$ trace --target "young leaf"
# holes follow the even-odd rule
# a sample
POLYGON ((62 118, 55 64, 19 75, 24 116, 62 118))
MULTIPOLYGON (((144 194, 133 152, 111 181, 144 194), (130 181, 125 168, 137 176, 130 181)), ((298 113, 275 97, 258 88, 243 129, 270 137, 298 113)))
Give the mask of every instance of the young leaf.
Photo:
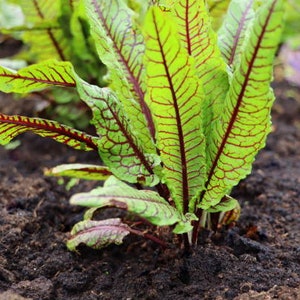
POLYGON ((219 203, 214 206, 212 206, 206 211, 208 212, 213 213, 222 212, 226 212, 234 209, 240 206, 237 200, 228 195, 225 195, 219 203))
POLYGON ((73 69, 72 65, 68 62, 60 62, 53 60, 49 60, 44 62, 26 67, 17 72, 0 66, 0 90, 7 93, 13 92, 16 93, 27 93, 45 88, 52 85, 56 85, 66 87, 75 87, 75 82, 73 74, 73 69))
POLYGON ((99 208, 109 206, 121 208, 137 215, 147 220, 153 224, 161 226, 172 225, 184 219, 182 215, 164 199, 157 194, 156 192, 148 190, 137 190, 129 186, 112 176, 105 182, 104 186, 93 190, 87 193, 79 193, 71 197, 70 204, 99 208))
POLYGON ((96 249, 100 249, 114 243, 118 245, 122 243, 124 237, 130 233, 128 225, 121 222, 122 219, 116 218, 99 221, 87 220, 77 223, 73 228, 71 232, 71 238, 67 242, 67 246, 69 250, 74 251, 80 243, 85 244, 90 247, 96 249))
POLYGON ((240 64, 234 74, 230 89, 225 100, 223 113, 218 121, 214 123, 215 127, 213 131, 213 142, 208 144, 208 151, 211 155, 208 161, 208 179, 206 185, 206 190, 202 193, 200 207, 206 209, 217 204, 227 192, 251 171, 251 166, 258 151, 264 146, 266 137, 270 130, 270 112, 274 97, 269 85, 272 78, 272 64, 274 57, 280 38, 282 26, 283 4, 281 0, 268 0, 258 11, 250 34, 244 46, 240 64))
POLYGON ((241 52, 243 50, 242 46, 246 35, 255 15, 253 8, 253 0, 232 0, 230 4, 224 21, 221 27, 218 32, 219 40, 219 46, 226 63, 234 68, 238 65, 241 52))
POLYGON ((151 153, 155 151, 153 145, 150 141, 154 136, 154 127, 152 118, 149 109, 144 100, 145 89, 143 60, 144 46, 143 37, 138 27, 133 22, 133 11, 128 8, 124 1, 114 0, 93 0, 85 0, 85 5, 91 28, 91 33, 95 40, 99 56, 102 62, 107 66, 110 71, 110 86, 116 93, 118 97, 122 102, 129 117, 132 121, 139 129, 140 138, 151 153))
POLYGON ((51 121, 39 118, 31 118, 22 116, 14 115, 10 115, 0 114, 0 144, 5 145, 9 143, 13 138, 25 132, 30 131, 43 137, 48 137, 56 141, 67 145, 73 148, 88 151, 93 150, 97 150, 97 142, 98 138, 79 131, 67 126, 58 123, 54 121, 51 121))
POLYGON ((50 176, 54 176, 58 177, 63 176, 78 178, 88 180, 105 180, 109 178, 112 174, 109 169, 109 167, 86 164, 82 164, 76 163, 74 164, 65 164, 57 166, 51 169, 45 171, 45 175, 50 176))
POLYGON ((201 93, 192 59, 181 45, 179 37, 171 18, 157 7, 152 7, 147 14, 144 27, 146 42, 145 64, 147 71, 147 82, 148 88, 146 97, 156 124, 158 146, 164 167, 163 171, 165 180, 171 192, 172 197, 178 210, 184 214, 188 212, 188 202, 192 204, 192 200, 203 187, 205 176, 205 141, 201 130, 202 102, 203 95, 201 93))
POLYGON ((187 213, 182 219, 182 220, 178 222, 173 230, 173 233, 177 234, 181 234, 189 232, 193 229, 192 222, 193 221, 197 221, 198 219, 195 214, 191 213, 187 213))
POLYGON ((154 173, 153 169, 160 164, 159 157, 155 154, 146 154, 144 150, 144 146, 137 137, 136 131, 134 126, 128 118, 124 111, 123 107, 113 91, 107 88, 101 88, 87 83, 77 78, 77 88, 81 98, 93 110, 93 122, 100 137, 98 144, 99 153, 103 161, 110 169, 114 175, 123 180, 128 182, 135 183, 139 182, 148 185, 153 185, 157 184, 159 179, 154 173))

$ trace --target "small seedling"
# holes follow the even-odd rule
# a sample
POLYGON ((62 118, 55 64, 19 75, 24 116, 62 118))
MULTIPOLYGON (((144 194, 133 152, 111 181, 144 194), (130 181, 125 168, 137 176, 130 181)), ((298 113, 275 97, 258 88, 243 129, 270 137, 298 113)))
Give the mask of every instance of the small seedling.
POLYGON ((0 115, 0 131, 1 143, 5 145, 18 135, 26 131, 31 131, 39 135, 51 138, 77 149, 98 152, 105 166, 77 165, 64 165, 53 169, 49 174, 90 179, 106 180, 104 185, 89 192, 74 195, 71 199, 72 204, 90 207, 83 221, 75 225, 67 245, 73 251, 81 242, 95 248, 100 248, 112 243, 120 244, 125 236, 132 233, 163 243, 155 234, 146 233, 138 228, 137 224, 152 224, 158 226, 169 226, 186 247, 196 244, 200 227, 214 227, 214 217, 229 212, 223 220, 231 221, 229 216, 234 216, 239 206, 237 201, 228 195, 233 187, 250 172, 256 154, 265 144, 266 137, 270 130, 270 112, 274 98, 270 83, 272 79, 273 60, 280 38, 282 25, 283 1, 279 0, 254 1, 250 0, 232 0, 222 25, 216 34, 211 25, 211 15, 205 1, 177 0, 146 4, 147 1, 97 0, 82 0, 82 4, 99 57, 108 69, 108 87, 102 88, 83 80, 70 62, 51 60, 32 65, 17 72, 0 67, 0 89, 5 92, 27 93, 54 85, 76 89, 80 97, 93 111, 93 120, 98 136, 92 136, 53 121, 14 115, 0 115), (135 216, 139 221, 132 224, 119 218, 98 221, 92 219, 95 211, 105 207, 115 207, 126 210, 135 216))

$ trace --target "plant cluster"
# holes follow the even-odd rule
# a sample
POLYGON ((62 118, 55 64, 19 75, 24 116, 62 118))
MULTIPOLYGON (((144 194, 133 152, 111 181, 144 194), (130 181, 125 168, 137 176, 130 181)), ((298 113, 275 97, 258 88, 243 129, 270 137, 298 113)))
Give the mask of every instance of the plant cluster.
MULTIPOLYGON (((93 114, 92 124, 96 127, 97 136, 92 136, 54 121, 22 116, 0 114, 0 142, 4 145, 23 132, 31 131, 44 137, 48 137, 77 149, 88 151, 97 151, 104 165, 93 166, 76 164, 59 166, 50 171, 51 175, 68 176, 89 179, 105 180, 105 184, 89 192, 76 194, 70 200, 72 204, 89 207, 83 220, 74 226, 67 246, 73 251, 81 242, 95 248, 100 248, 112 243, 119 244, 128 233, 138 234, 163 244, 159 237, 140 230, 138 225, 150 223, 158 227, 169 226, 175 234, 179 234, 185 247, 197 242, 200 227, 213 227, 236 218, 239 208, 238 202, 229 196, 231 189, 250 172, 256 154, 265 144, 266 137, 270 130, 270 112, 274 99, 273 91, 270 87, 274 58, 281 36, 284 0, 255 1, 251 0, 231 0, 222 24, 217 32, 212 26, 213 4, 203 0, 146 1, 142 0, 84 0, 72 2, 74 13, 80 10, 89 26, 89 32, 100 59, 108 70, 106 77, 109 86, 102 88, 81 77, 76 66, 67 61, 53 59, 40 62, 16 71, 0 66, 0 91, 26 93, 54 86, 76 89, 79 96, 90 108, 93 114), (93 219, 95 212, 105 207, 115 207, 126 210, 140 221, 132 224, 120 218, 101 220, 93 219)), ((50 1, 42 0, 34 3, 45 4, 50 1)))

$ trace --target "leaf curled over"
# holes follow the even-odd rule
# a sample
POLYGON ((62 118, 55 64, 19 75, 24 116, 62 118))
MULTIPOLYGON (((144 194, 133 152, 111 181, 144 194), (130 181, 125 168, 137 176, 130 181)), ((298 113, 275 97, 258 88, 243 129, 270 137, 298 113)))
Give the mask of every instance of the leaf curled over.
POLYGON ((138 190, 125 184, 113 176, 106 181, 104 186, 90 191, 92 192, 75 194, 70 200, 71 204, 92 207, 103 207, 112 206, 124 209, 141 217, 156 225, 162 226, 175 224, 183 219, 182 215, 164 199, 155 192, 150 190, 138 190))
POLYGON ((95 249, 100 249, 114 243, 118 245, 122 243, 124 237, 130 233, 128 225, 121 222, 122 219, 116 218, 99 221, 87 220, 77 223, 73 228, 71 232, 71 237, 67 242, 67 246, 69 250, 74 251, 81 243, 95 249))

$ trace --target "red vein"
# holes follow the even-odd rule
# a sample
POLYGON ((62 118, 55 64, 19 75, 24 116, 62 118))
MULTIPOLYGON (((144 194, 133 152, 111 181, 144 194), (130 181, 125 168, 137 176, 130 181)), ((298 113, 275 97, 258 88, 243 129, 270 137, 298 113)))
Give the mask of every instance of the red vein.
POLYGON ((185 18, 186 34, 187 46, 188 54, 191 55, 192 55, 191 42, 190 33, 189 24, 190 26, 189 17, 189 0, 186 0, 185 14, 185 18))

